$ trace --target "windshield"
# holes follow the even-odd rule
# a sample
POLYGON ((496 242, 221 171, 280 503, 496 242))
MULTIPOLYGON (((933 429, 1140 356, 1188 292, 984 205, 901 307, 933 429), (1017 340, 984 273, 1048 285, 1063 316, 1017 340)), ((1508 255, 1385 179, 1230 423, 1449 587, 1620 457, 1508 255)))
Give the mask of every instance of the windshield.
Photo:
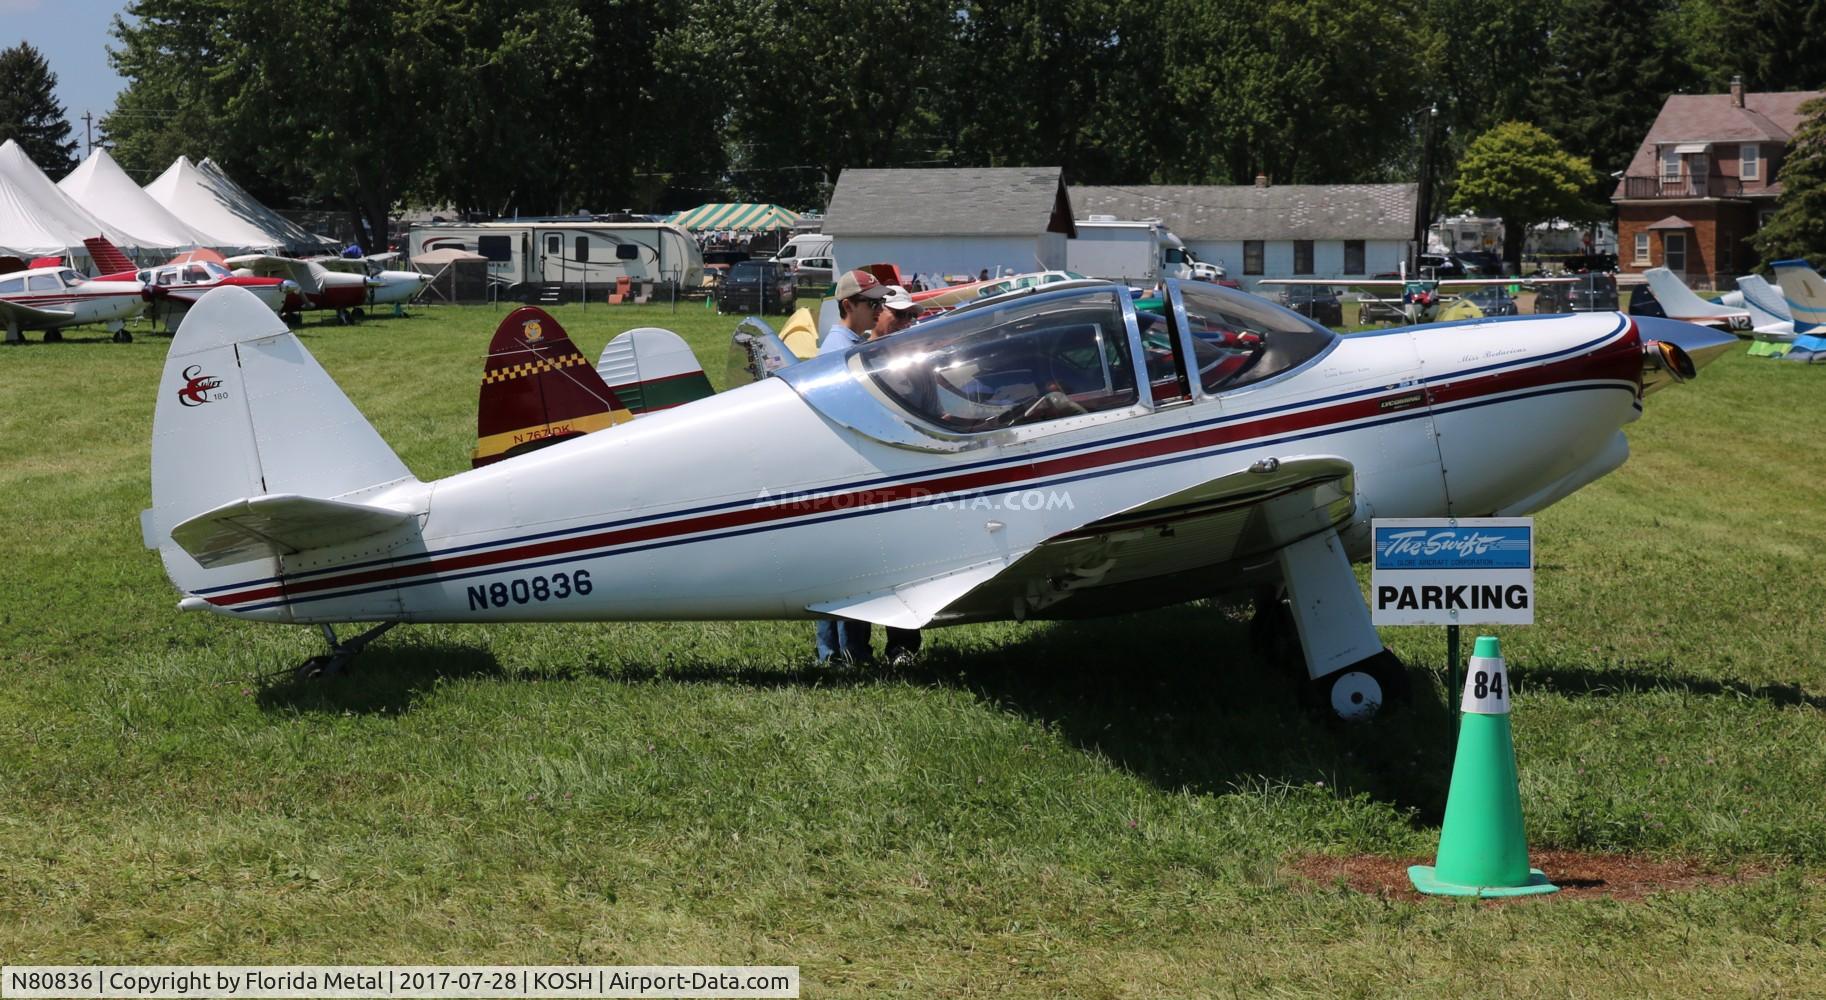
POLYGON ((1299 314, 1257 296, 1209 284, 1169 282, 1184 306, 1202 387, 1209 394, 1258 382, 1290 369, 1318 355, 1337 339, 1333 332, 1299 314))
POLYGON ((66 287, 75 287, 87 281, 89 279, 72 269, 66 268, 56 272, 62 280, 66 287))
POLYGON ((1105 287, 1065 297, 1023 298, 1001 306, 982 308, 864 345, 857 351, 864 370, 889 397, 913 415, 956 432, 979 432, 1130 406, 1139 401, 1127 333, 1116 291, 1105 287))

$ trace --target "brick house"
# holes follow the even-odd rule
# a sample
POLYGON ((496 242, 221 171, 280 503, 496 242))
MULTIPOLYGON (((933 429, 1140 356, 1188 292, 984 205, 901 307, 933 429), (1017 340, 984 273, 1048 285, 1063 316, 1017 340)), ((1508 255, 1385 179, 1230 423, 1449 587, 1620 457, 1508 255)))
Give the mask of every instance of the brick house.
POLYGON ((1620 274, 1639 274, 1649 268, 1664 265, 1698 288, 1728 288, 1757 258, 1746 242, 1772 212, 1782 186, 1776 180, 1790 137, 1802 122, 1799 106, 1825 92, 1745 93, 1740 80, 1734 80, 1728 94, 1669 95, 1611 197, 1618 209, 1618 253, 1620 274))

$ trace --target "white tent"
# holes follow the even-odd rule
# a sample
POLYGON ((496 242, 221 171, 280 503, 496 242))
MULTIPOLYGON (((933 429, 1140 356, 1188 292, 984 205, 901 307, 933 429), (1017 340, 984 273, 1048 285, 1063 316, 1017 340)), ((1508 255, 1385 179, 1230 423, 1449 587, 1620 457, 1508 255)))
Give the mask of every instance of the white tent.
POLYGON ((119 245, 126 237, 90 214, 57 187, 24 152, 14 140, 9 139, 0 145, 0 253, 28 259, 35 256, 72 255, 80 264, 89 256, 82 240, 100 235, 119 245))
POLYGON ((164 173, 144 188, 147 194, 189 225, 211 236, 210 246, 244 247, 254 251, 283 250, 311 253, 323 247, 325 243, 258 202, 206 159, 201 166, 180 155, 164 173))
POLYGON ((188 225, 151 197, 125 173, 104 149, 96 148, 88 158, 56 185, 91 214, 122 232, 127 241, 123 248, 168 249, 207 246, 222 251, 239 252, 240 246, 215 244, 211 236, 188 225))

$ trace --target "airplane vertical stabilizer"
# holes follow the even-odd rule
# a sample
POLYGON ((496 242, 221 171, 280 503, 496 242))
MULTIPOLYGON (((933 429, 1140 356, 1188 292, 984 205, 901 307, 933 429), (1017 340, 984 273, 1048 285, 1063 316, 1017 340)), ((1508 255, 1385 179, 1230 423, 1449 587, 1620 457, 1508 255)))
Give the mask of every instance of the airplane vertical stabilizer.
MULTIPOLYGON (((259 567, 205 568, 172 539, 172 529, 198 516, 245 499, 277 495, 362 501, 400 483, 416 483, 406 467, 273 311, 245 288, 225 287, 204 294, 172 339, 158 391, 151 448, 152 507, 141 516, 145 544, 160 550, 169 576, 180 589, 193 594, 219 584, 248 579, 259 567)), ((261 559, 269 575, 277 575, 278 556, 261 559)))
POLYGON ((1705 322, 1735 318, 1732 328, 1749 330, 1749 315, 1743 310, 1729 308, 1719 303, 1706 301, 1693 292, 1682 280, 1664 266, 1644 271, 1644 277, 1668 317, 1691 322, 1705 322))
POLYGON ((135 272, 136 268, 131 260, 111 242, 103 236, 84 238, 83 243, 88 250, 98 275, 112 275, 135 272))
POLYGON ((674 332, 655 327, 643 327, 627 331, 614 338, 604 349, 595 368, 613 394, 635 415, 677 406, 713 394, 714 390, 688 344, 674 332))
POLYGON ((1752 274, 1739 277, 1736 282, 1745 308, 1751 312, 1759 327, 1764 324, 1758 312, 1777 321, 1792 321, 1792 316, 1788 305, 1780 290, 1772 286, 1759 275, 1752 274))
POLYGON ((1793 314, 1795 333, 1812 333, 1826 326, 1826 281, 1803 259, 1774 261, 1772 265, 1778 284, 1793 314))
POLYGON ((515 309, 500 323, 490 343, 478 397, 478 443, 471 462, 478 467, 611 426, 633 416, 570 339, 555 317, 536 307, 528 306, 515 309))

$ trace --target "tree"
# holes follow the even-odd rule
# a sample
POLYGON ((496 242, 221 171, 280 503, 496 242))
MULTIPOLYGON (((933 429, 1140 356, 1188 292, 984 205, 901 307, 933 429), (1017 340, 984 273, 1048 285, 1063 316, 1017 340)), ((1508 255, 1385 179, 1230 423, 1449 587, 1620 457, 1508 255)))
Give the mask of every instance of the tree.
POLYGON ((55 96, 56 77, 39 51, 27 42, 0 52, 0 141, 12 137, 37 165, 53 178, 61 177, 77 165, 75 154, 77 143, 69 137, 71 131, 64 108, 55 96))
POLYGON ((1596 181, 1589 160, 1567 153, 1553 138, 1530 123, 1511 121, 1497 126, 1473 140, 1459 163, 1457 185, 1451 202, 1455 210, 1502 218, 1504 226, 1504 258, 1518 263, 1528 228, 1537 223, 1554 219, 1580 221, 1592 218, 1600 211, 1583 193, 1596 181))
POLYGON ((1817 268, 1826 268, 1826 97, 1805 103, 1800 110, 1807 116, 1791 140, 1786 158, 1777 177, 1783 189, 1777 201, 1777 211, 1751 241, 1765 261, 1806 256, 1817 268))

